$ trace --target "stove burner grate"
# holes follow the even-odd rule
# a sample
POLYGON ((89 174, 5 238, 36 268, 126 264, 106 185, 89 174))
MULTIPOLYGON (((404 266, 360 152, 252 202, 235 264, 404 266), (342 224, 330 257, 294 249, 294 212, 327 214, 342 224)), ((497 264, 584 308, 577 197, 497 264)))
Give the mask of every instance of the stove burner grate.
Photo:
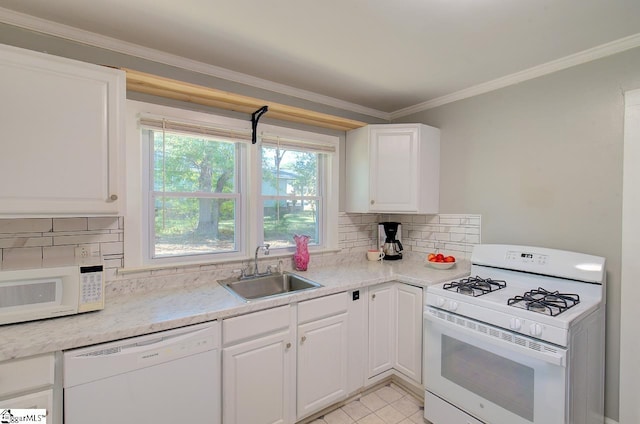
POLYGON ((542 288, 526 292, 522 295, 511 298, 507 301, 508 305, 517 307, 552 316, 556 316, 579 303, 580 301, 579 295, 575 294, 559 293, 558 291, 552 292, 546 290, 542 288))
POLYGON ((442 289, 454 291, 459 293, 475 297, 481 296, 506 287, 506 282, 502 280, 494 280, 490 278, 482 278, 478 276, 470 277, 444 284, 442 289))

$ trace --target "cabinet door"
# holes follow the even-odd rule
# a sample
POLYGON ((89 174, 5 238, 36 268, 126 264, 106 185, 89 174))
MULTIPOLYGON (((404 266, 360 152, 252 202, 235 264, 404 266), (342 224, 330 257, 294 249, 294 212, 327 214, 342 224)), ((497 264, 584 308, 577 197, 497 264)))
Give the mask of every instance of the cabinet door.
POLYGON ((298 327, 297 397, 297 418, 299 419, 334 403, 346 397, 347 391, 347 365, 348 355, 347 342, 347 313, 338 315, 305 324, 298 327))
POLYGON ((287 423, 291 422, 288 412, 288 406, 294 394, 290 384, 291 363, 293 359, 289 331, 285 331, 258 338, 223 349, 223 423, 228 424, 266 424, 287 423))
POLYGON ((3 151, 0 157, 0 197, 0 215, 37 216, 73 214, 118 214, 122 194, 119 186, 118 169, 119 152, 123 136, 122 118, 125 96, 125 77, 122 71, 8 46, 0 46, 0 90, 2 97, 0 104, 0 124, 3 140, 3 151))
POLYGON ((422 367, 422 331, 423 293, 421 288, 405 284, 397 284, 396 303, 397 314, 396 339, 394 345, 396 361, 393 368, 419 383, 421 383, 422 375, 421 371, 422 367))
POLYGON ((414 126, 405 128, 393 126, 388 128, 378 127, 371 129, 370 152, 370 195, 372 211, 397 211, 416 212, 418 208, 417 191, 418 178, 417 165, 419 151, 418 128, 414 126))
POLYGON ((392 347, 395 340, 395 283, 390 283, 369 289, 369 341, 368 376, 369 378, 393 368, 394 362, 394 348, 392 347))

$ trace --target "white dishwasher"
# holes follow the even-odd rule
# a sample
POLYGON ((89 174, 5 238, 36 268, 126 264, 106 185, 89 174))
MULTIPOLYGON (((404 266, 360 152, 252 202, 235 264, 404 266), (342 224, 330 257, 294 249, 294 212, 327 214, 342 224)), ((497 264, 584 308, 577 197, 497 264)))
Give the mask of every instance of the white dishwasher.
POLYGON ((71 424, 138 424, 142 423, 173 424, 180 422, 191 422, 219 424, 221 419, 220 334, 220 325, 217 321, 89 347, 64 352, 64 424, 71 424))

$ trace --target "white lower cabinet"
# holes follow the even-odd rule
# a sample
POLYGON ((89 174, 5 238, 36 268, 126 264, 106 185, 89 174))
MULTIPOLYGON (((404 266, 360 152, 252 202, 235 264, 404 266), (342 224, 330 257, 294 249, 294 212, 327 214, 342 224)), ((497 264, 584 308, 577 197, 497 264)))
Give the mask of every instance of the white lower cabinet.
POLYGON ((349 294, 345 292, 276 308, 227 319, 223 321, 222 388, 223 424, 284 424, 293 423, 347 397, 348 331, 348 308, 349 294))
POLYGON ((422 288, 402 283, 386 283, 369 289, 369 297, 368 312, 369 320, 368 363, 367 376, 371 378, 393 369, 403 374, 420 385, 422 378, 422 288))
POLYGON ((48 416, 53 407, 53 389, 49 389, 14 397, 8 399, 0 400, 0 409, 43 409, 47 411, 48 416))
POLYGON ((357 291, 368 294, 368 302, 363 298, 358 303, 353 292, 344 292, 223 320, 222 385, 223 424, 292 424, 346 398, 384 373, 398 371, 419 385, 421 381, 422 341, 422 289, 401 283, 392 282, 357 291))
POLYGON ((395 359, 394 368, 408 377, 418 383, 422 383, 422 339, 423 307, 423 289, 419 287, 406 284, 398 284, 396 287, 396 308, 397 306, 395 340, 393 344, 395 351, 395 359))
POLYGON ((56 424, 60 422, 61 406, 54 403, 55 353, 50 353, 42 355, 19 359, 0 362, 0 409, 45 409, 48 423, 56 424))
POLYGON ((297 371, 297 416, 298 420, 347 397, 348 325, 348 293, 341 293, 334 295, 302 302, 298 306, 298 335, 297 371))
POLYGON ((368 377, 370 378, 393 368, 394 361, 392 344, 395 338, 395 309, 396 283, 386 283, 369 289, 369 308, 368 313, 369 319, 368 338, 368 377))
POLYGON ((295 370, 295 361, 293 345, 294 336, 291 325, 290 305, 232 318, 223 321, 223 354, 222 358, 223 390, 223 424, 273 424, 294 422, 291 412, 291 401, 294 397, 293 377, 295 370))

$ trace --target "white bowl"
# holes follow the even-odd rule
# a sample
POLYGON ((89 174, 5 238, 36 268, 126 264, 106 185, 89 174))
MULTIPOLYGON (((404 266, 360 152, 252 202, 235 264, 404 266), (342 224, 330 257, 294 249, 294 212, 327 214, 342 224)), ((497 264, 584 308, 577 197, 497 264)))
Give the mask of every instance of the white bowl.
POLYGON ((443 270, 452 268, 456 263, 457 262, 433 262, 426 260, 425 259, 425 263, 430 266, 436 269, 440 269, 443 270))

